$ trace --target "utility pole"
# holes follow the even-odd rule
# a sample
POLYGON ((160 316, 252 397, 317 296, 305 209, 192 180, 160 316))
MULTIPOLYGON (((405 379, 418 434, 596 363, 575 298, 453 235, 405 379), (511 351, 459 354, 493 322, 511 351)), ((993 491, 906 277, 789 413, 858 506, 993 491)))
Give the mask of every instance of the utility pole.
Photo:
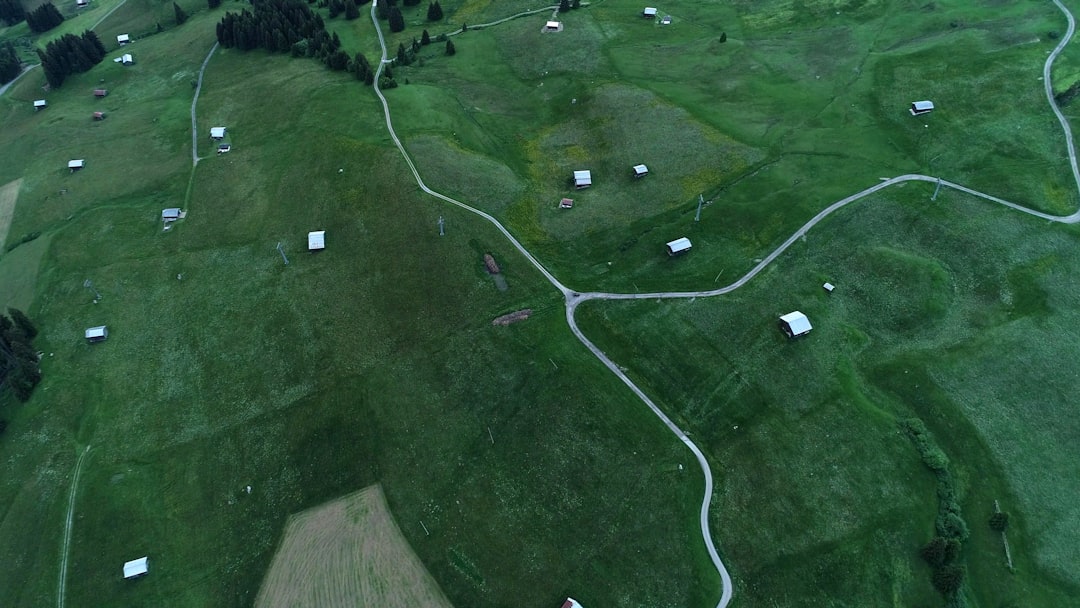
POLYGON ((696 213, 695 218, 695 222, 698 222, 700 219, 701 212, 704 201, 703 200, 703 194, 699 194, 699 202, 696 213))
POLYGON ((276 248, 279 253, 283 259, 285 265, 290 264, 287 258, 282 245, 281 242, 278 242, 276 248))
POLYGON ((84 281, 84 287, 90 290, 94 293, 95 297, 95 303, 102 298, 99 292, 94 287, 92 282, 89 278, 84 281))
POLYGON ((934 192, 931 198, 932 201, 935 201, 941 187, 942 183, 942 182, 941 178, 938 178, 936 187, 934 192))
POLYGON ((439 232, 440 236, 444 236, 445 232, 444 231, 444 224, 445 224, 443 216, 440 216, 438 220, 439 232))

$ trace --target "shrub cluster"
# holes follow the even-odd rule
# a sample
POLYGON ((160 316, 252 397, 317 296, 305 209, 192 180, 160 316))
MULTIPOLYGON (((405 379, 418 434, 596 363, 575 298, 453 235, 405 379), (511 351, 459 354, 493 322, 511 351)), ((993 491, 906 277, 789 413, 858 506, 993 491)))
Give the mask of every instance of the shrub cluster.
POLYGON ((55 27, 64 21, 64 17, 59 11, 50 1, 39 6, 31 12, 26 14, 25 18, 29 27, 33 32, 38 33, 47 31, 55 27))
POLYGON ((80 37, 72 34, 65 34, 61 37, 48 43, 44 51, 37 51, 47 80, 50 86, 54 88, 61 86, 68 75, 85 72, 103 60, 106 54, 105 48, 96 34, 92 31, 86 30, 80 37))
POLYGON ((41 379, 38 356, 32 345, 32 340, 38 333, 35 327, 22 311, 9 307, 8 312, 11 317, 0 315, 0 385, 7 386, 19 401, 26 402, 41 379))
POLYGON ((954 481, 948 467, 950 461, 940 448, 922 420, 917 417, 900 420, 900 428, 912 441, 924 464, 933 471, 937 480, 938 514, 935 523, 935 536, 919 553, 933 569, 932 583, 946 598, 950 606, 960 606, 963 602, 959 592, 967 572, 961 563, 962 543, 969 538, 969 529, 961 514, 954 481))

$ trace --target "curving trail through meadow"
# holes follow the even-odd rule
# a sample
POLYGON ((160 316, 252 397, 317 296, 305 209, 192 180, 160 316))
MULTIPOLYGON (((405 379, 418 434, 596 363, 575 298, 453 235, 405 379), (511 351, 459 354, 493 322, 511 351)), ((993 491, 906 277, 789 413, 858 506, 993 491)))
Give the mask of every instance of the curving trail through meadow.
MULTIPOLYGON (((937 184, 1052 222, 1071 224, 1080 223, 1080 210, 1065 216, 1055 216, 936 177, 918 174, 907 174, 891 178, 828 205, 736 281, 716 289, 684 292, 626 293, 597 292, 581 293, 571 290, 551 274, 499 221, 489 214, 431 189, 424 182, 393 128, 389 104, 377 84, 383 68, 388 61, 386 44, 375 13, 377 0, 372 3, 371 16, 378 36, 382 54, 373 87, 383 107, 387 129, 394 143, 409 167, 418 186, 427 194, 480 216, 495 226, 526 259, 565 297, 567 323, 578 340, 631 390, 695 455, 705 478, 705 490, 700 512, 700 526, 706 549, 723 582, 723 591, 716 608, 726 608, 733 596, 733 586, 730 576, 715 547, 709 525, 708 516, 714 484, 710 465, 702 452, 694 443, 610 358, 585 336, 576 323, 575 312, 578 305, 583 301, 712 297, 729 293, 745 285, 815 226, 831 214, 848 205, 887 188, 907 182, 919 181, 937 184)), ((1073 137, 1069 124, 1054 100, 1051 79, 1051 70, 1053 63, 1073 37, 1075 30, 1075 18, 1059 0, 1051 0, 1065 15, 1069 28, 1043 65, 1043 79, 1047 101, 1060 122, 1065 136, 1070 164, 1077 187, 1080 192, 1080 176, 1073 137)), ((551 9, 544 8, 475 27, 494 25, 518 17, 551 9)))

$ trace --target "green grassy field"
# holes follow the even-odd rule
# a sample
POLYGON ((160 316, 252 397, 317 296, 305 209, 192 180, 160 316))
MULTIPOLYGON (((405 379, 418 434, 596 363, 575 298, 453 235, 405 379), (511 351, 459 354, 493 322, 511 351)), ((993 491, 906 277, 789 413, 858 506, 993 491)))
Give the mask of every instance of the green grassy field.
MULTIPOLYGON (((189 1, 190 22, 173 28, 171 2, 130 0, 96 29, 108 46, 118 32, 139 36, 134 67, 105 62, 50 93, 47 111, 32 111, 44 77, 31 72, 0 99, 0 183, 24 178, 8 242, 43 235, 0 255, 0 305, 20 305, 40 326, 45 380, 27 405, 0 398, 0 541, 0 584, 15 607, 54 604, 67 497, 76 455, 91 445, 78 489, 67 579, 69 606, 251 605, 288 515, 379 481, 405 535, 454 605, 545 607, 572 595, 588 606, 713 606, 721 588, 699 537, 697 513, 703 482, 689 452, 571 336, 560 297, 490 225, 422 195, 391 142, 372 91, 311 61, 220 49, 208 65, 198 109, 200 164, 189 162, 191 87, 224 10, 189 1), (122 561, 146 554, 154 561, 151 577, 120 581, 122 561), (213 157, 207 129, 227 124, 233 152, 213 157), (485 252, 496 256, 510 288, 501 292, 482 267, 485 252), (527 306, 536 313, 525 323, 493 328, 492 318, 527 306), (99 323, 111 328, 108 342, 87 346, 80 332, 99 323), (327 229, 327 251, 307 254, 305 233, 327 229), (188 217, 163 233, 160 209, 185 207, 188 217), (96 305, 82 282, 89 277, 103 297, 96 305), (68 173, 70 158, 86 158, 86 170, 68 173)), ((543 13, 455 36, 455 57, 433 42, 413 65, 393 68, 399 87, 386 92, 397 130, 428 185, 497 216, 565 283, 582 290, 701 289, 732 281, 821 208, 888 175, 930 173, 1058 214, 1077 208, 1062 135, 1042 96, 1041 65, 1066 23, 1051 3, 739 2, 723 6, 697 0, 662 8, 672 25, 646 21, 628 0, 606 0, 561 16, 564 32, 542 34, 543 13), (669 260, 662 244, 683 235, 694 241, 691 255, 669 260), (569 175, 591 168, 595 186, 574 192, 569 175), (936 113, 911 118, 907 105, 934 98, 936 113), (707 200, 700 222, 692 221, 699 193, 707 200), (637 162, 651 167, 645 180, 629 174, 637 162), (575 198, 574 210, 556 209, 562 196, 575 198)), ((712 523, 716 541, 736 580, 737 605, 941 606, 917 551, 933 534, 936 483, 896 421, 914 415, 926 421, 951 460, 972 536, 965 548, 970 605, 1065 605, 1078 594, 1075 492, 1061 482, 1078 472, 1066 449, 1078 432, 1068 415, 1075 382, 1059 363, 1073 358, 1075 229, 1053 226, 947 192, 930 204, 930 186, 908 184, 859 203, 825 222, 748 287, 716 300, 588 304, 579 309, 582 326, 704 448, 717 477, 712 523), (998 538, 986 525, 995 498, 1014 515, 1010 535, 1017 571, 1008 574, 998 538), (808 339, 788 344, 775 328, 774 316, 798 307, 818 327, 808 339), (830 299, 819 290, 826 279, 841 286, 830 299)), ((445 22, 425 25, 422 7, 406 9, 407 29, 388 37, 388 47, 537 8, 522 2, 444 2, 445 22)), ((350 51, 378 60, 367 4, 359 20, 326 20, 350 51)), ((1073 53, 1054 68, 1059 92, 1080 74, 1073 53)))

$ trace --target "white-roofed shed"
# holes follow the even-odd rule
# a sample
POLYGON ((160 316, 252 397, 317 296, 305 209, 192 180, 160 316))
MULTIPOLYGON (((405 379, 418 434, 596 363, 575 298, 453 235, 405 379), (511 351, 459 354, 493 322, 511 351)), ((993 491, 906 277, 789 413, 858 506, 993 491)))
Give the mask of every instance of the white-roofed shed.
POLYGON ((321 250, 325 248, 325 231, 313 231, 308 233, 308 245, 309 251, 321 250))
POLYGON ((573 171, 575 187, 579 189, 588 187, 592 185, 591 171, 587 170, 573 171))
POLYGON ((646 165, 642 164, 638 164, 633 167, 634 176, 639 178, 644 176, 648 174, 648 169, 646 165))
POLYGON ((934 102, 927 100, 913 102, 911 105, 910 111, 912 115, 916 115, 929 113, 935 109, 934 102))
POLYGON ((669 256, 672 256, 684 253, 690 250, 692 246, 691 242, 686 236, 667 243, 666 246, 669 256))
POLYGON ((121 63, 124 65, 130 65, 134 63, 133 56, 130 54, 123 54, 121 57, 121 63))
POLYGON ((225 137, 226 131, 226 127, 212 127, 210 130, 210 137, 213 139, 221 139, 225 137))
POLYGON ((657 9, 653 7, 645 7, 642 13, 643 17, 648 18, 655 18, 657 15, 657 9))
POLYGON ((70 170, 75 171, 81 169, 85 167, 85 160, 81 159, 74 159, 69 161, 67 166, 70 170))
POLYGON ((811 324, 805 314, 799 311, 794 311, 779 317, 781 328, 789 338, 795 338, 806 334, 810 332, 812 328, 811 324))
POLYGON ((148 557, 146 556, 126 562, 123 564, 124 579, 130 579, 142 576, 148 573, 148 557))
POLYGON ((33 105, 36 110, 41 109, 47 107, 47 101, 44 99, 34 100, 33 105))
POLYGON ((108 336, 107 326, 103 325, 86 329, 84 334, 86 339, 90 342, 97 342, 104 341, 108 336))
POLYGON ((125 45, 130 42, 130 38, 128 34, 121 34, 117 36, 117 43, 121 45, 125 45))

